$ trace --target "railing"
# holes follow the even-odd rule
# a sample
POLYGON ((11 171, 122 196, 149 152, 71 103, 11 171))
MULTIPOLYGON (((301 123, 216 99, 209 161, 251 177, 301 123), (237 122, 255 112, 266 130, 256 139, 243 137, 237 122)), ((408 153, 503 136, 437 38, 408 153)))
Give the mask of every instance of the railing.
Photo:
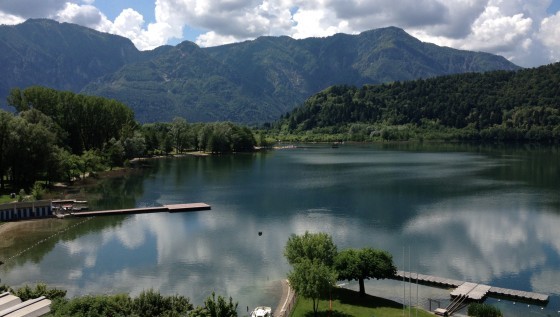
MULTIPOLYGON (((290 298, 290 295, 287 302, 281 311, 278 316, 273 316, 276 317, 289 317, 292 312, 295 305, 297 299, 297 295, 294 293, 290 298)), ((292 290, 291 290, 292 292, 294 291, 292 290)))

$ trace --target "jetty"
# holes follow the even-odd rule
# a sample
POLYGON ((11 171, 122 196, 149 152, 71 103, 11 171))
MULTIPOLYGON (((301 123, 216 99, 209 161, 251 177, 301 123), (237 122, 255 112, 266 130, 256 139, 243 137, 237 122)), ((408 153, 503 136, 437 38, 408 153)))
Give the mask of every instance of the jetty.
POLYGON ((167 212, 171 213, 184 212, 189 212, 206 210, 210 210, 211 206, 205 203, 191 203, 187 204, 177 204, 158 206, 137 208, 121 209, 109 210, 87 211, 74 212, 70 213, 71 216, 78 217, 106 216, 111 215, 141 214, 146 213, 152 213, 167 212))
POLYGON ((549 296, 544 294, 503 288, 490 286, 488 285, 446 278, 412 272, 398 271, 393 279, 400 280, 404 280, 425 285, 446 288, 453 288, 450 294, 452 298, 461 297, 473 301, 481 301, 487 296, 515 300, 545 304, 549 301, 549 296))

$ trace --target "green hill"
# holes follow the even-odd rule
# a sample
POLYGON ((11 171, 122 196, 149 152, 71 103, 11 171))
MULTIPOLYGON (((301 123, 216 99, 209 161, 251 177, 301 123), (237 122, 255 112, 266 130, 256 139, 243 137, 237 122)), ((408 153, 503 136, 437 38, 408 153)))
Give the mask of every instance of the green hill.
POLYGON ((278 131, 299 135, 310 132, 321 134, 342 134, 350 139, 363 140, 377 137, 385 139, 405 139, 433 134, 455 139, 538 141, 558 142, 560 138, 560 63, 537 68, 514 71, 501 71, 443 76, 429 79, 377 85, 366 85, 360 88, 349 86, 333 86, 309 98, 305 103, 288 114, 275 124, 278 131))

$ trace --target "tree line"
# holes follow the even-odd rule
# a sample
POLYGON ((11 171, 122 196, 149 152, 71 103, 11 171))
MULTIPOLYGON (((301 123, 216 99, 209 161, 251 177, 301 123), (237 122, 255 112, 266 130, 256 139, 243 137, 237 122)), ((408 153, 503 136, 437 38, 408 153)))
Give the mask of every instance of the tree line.
POLYGON ((231 298, 227 299, 218 294, 217 298, 214 292, 205 300, 203 305, 195 307, 188 298, 181 295, 174 295, 166 296, 152 289, 142 291, 138 296, 132 298, 129 294, 101 295, 88 295, 70 299, 66 298, 66 291, 54 288, 49 288, 44 284, 38 284, 33 288, 27 285, 17 289, 13 289, 5 285, 0 285, 0 292, 9 292, 17 296, 23 301, 44 296, 53 302, 49 316, 101 317, 109 316, 118 317, 169 317, 173 316, 180 317, 238 317, 237 311, 238 303, 231 298))
POLYGON ((134 112, 125 105, 117 101, 93 96, 89 96, 42 87, 30 87, 26 89, 13 89, 8 98, 8 104, 15 108, 15 113, 0 110, 0 190, 5 191, 9 185, 12 191, 29 190, 40 180, 47 184, 57 181, 69 181, 83 177, 88 174, 125 165, 131 158, 158 155, 165 155, 190 151, 202 151, 216 153, 224 153, 252 151, 256 144, 255 136, 249 128, 228 122, 188 124, 184 118, 176 118, 172 123, 158 123, 139 125, 134 119, 134 112))
POLYGON ((349 86, 334 86, 309 98, 302 106, 285 115, 273 125, 273 132, 282 135, 336 135, 348 140, 364 141, 378 139, 444 138, 448 139, 546 142, 558 142, 560 138, 560 62, 538 68, 515 71, 500 71, 454 75, 404 82, 396 82, 378 85, 367 85, 360 88, 349 86))

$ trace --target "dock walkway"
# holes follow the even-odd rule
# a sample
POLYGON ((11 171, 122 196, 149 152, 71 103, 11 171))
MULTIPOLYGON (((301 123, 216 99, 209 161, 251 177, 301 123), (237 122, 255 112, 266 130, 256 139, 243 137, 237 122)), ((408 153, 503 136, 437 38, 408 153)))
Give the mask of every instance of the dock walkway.
POLYGON ((471 300, 480 301, 487 296, 491 296, 517 300, 545 303, 549 301, 549 296, 544 294, 516 290, 496 287, 487 285, 434 276, 421 274, 412 272, 398 271, 393 279, 410 281, 414 283, 417 282, 424 285, 435 286, 447 288, 454 288, 450 295, 453 297, 464 296, 471 300))
POLYGON ((192 203, 188 204, 176 204, 160 206, 138 208, 122 209, 111 210, 89 211, 74 212, 70 215, 77 217, 84 217, 101 216, 108 215, 131 214, 149 213, 166 212, 174 213, 177 212, 186 212, 206 210, 210 210, 211 206, 207 204, 203 203, 192 203))

